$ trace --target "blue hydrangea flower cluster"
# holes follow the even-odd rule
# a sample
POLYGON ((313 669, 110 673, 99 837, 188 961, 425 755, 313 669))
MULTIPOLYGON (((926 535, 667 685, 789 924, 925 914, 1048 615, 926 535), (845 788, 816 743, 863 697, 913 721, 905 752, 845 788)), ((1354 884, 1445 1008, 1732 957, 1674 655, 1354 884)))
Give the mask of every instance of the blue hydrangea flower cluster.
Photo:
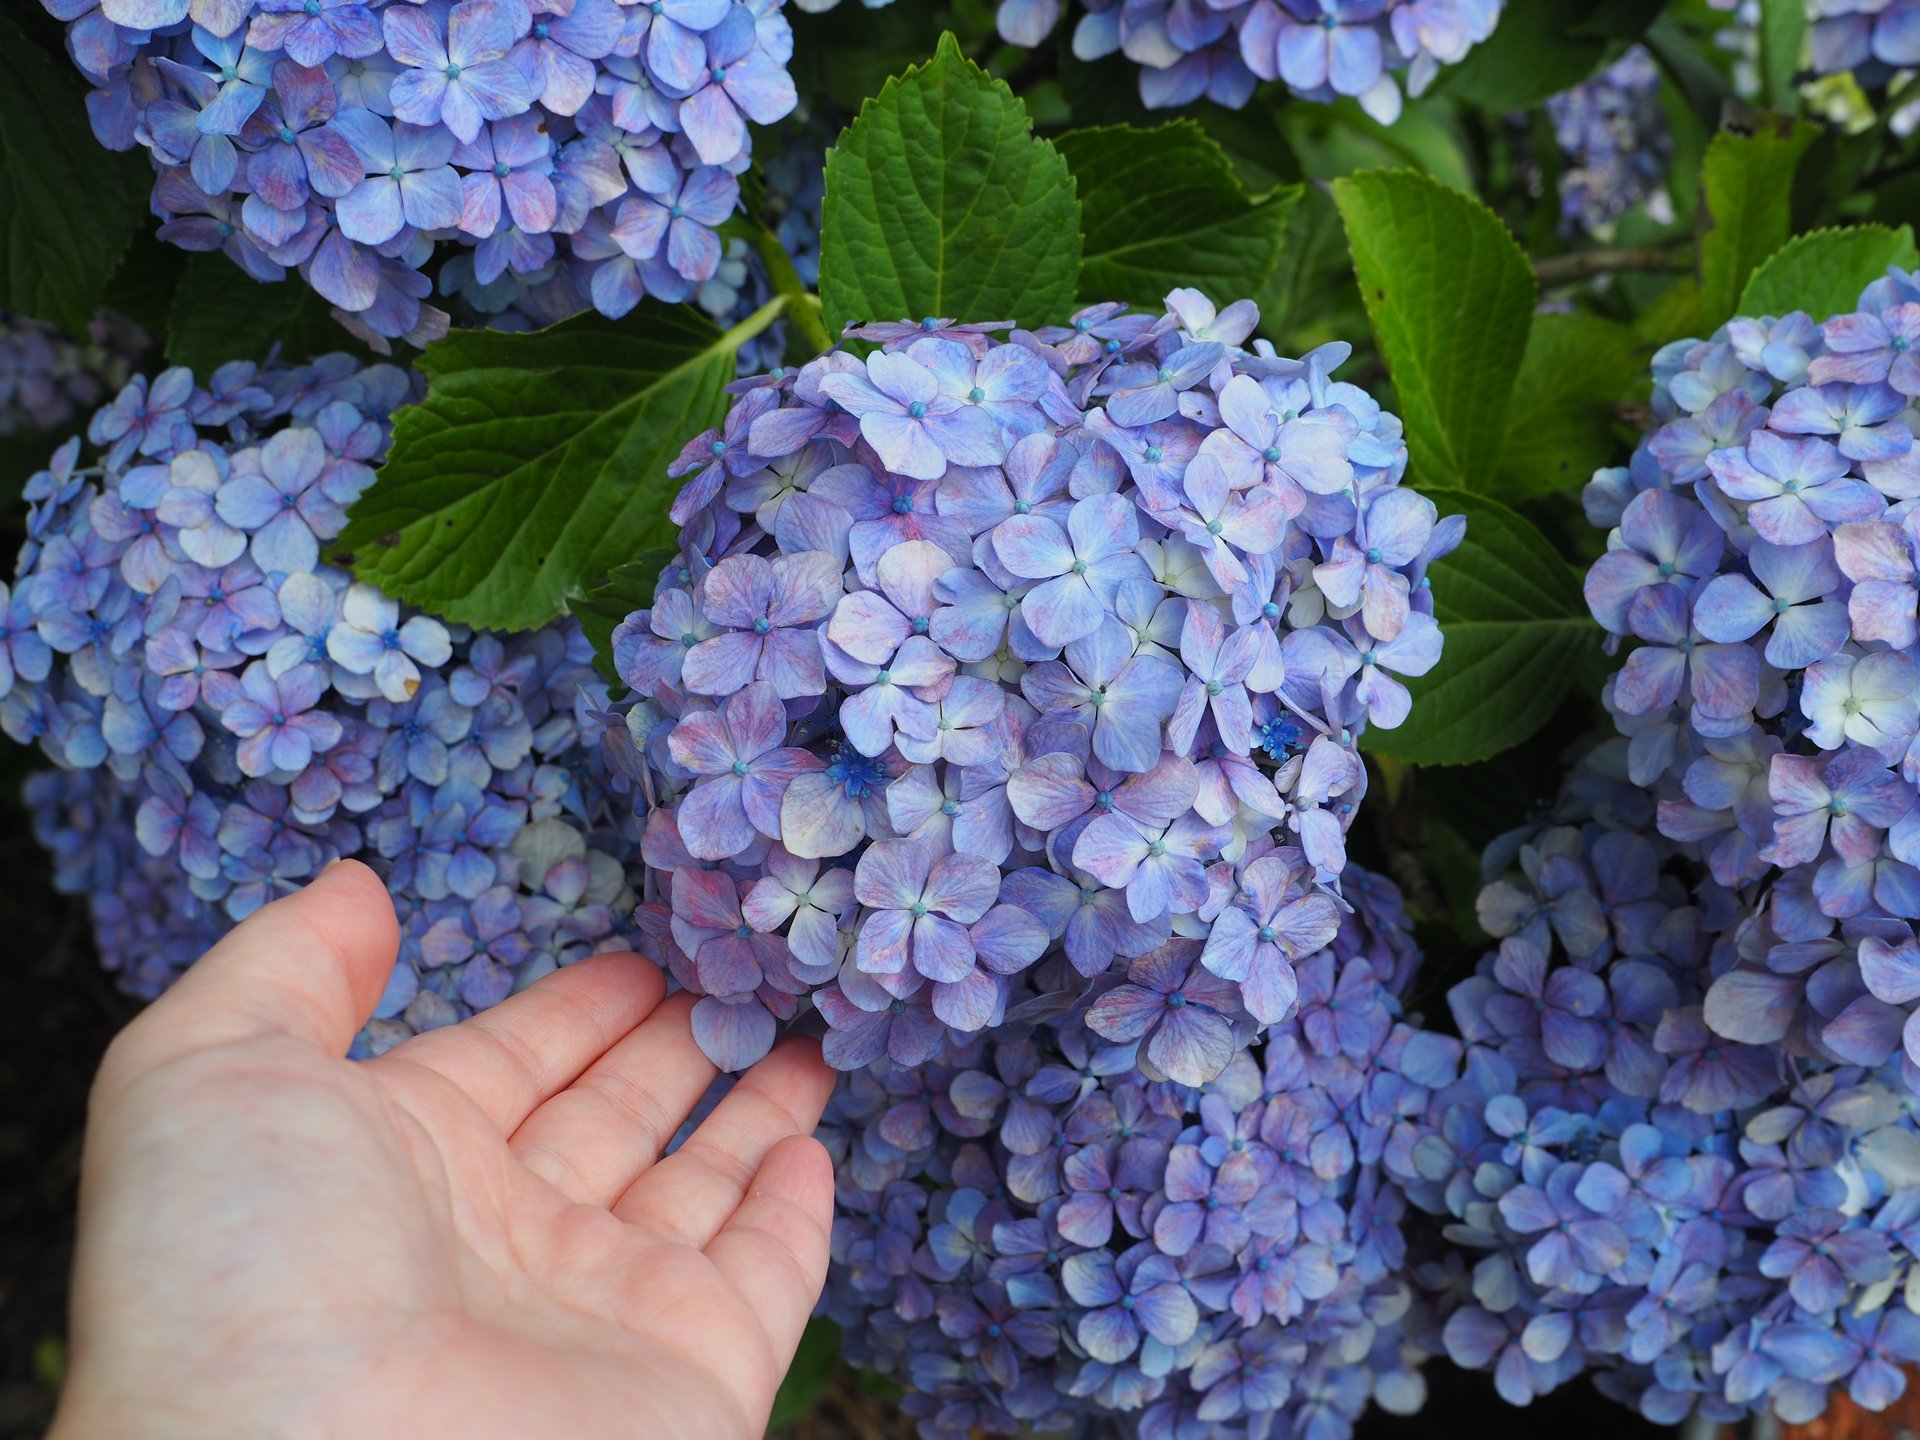
POLYGON ((1559 178, 1563 230, 1606 236, 1624 213, 1643 204, 1659 221, 1670 222, 1674 215, 1665 188, 1673 141, 1659 103, 1660 74, 1651 56, 1638 45, 1589 80, 1548 100, 1547 110, 1564 163, 1559 178))
POLYGON ((391 411, 415 393, 408 373, 333 356, 296 369, 232 364, 199 381, 183 368, 136 379, 92 419, 96 462, 83 466, 77 437, 27 484, 28 538, 13 586, 0 592, 0 725, 19 742, 36 742, 60 770, 34 781, 28 796, 62 888, 89 894, 104 960, 139 994, 155 994, 228 927, 342 856, 359 856, 387 877, 402 925, 402 962, 359 1046, 374 1053, 418 1030, 453 1022, 589 951, 625 944, 635 900, 624 879, 639 833, 600 760, 603 698, 583 635, 561 627, 501 639, 413 614, 320 558, 387 448, 391 411))
POLYGON ((1297 1001, 1294 963, 1324 948, 1338 928, 1346 836, 1367 781, 1354 741, 1367 724, 1399 725, 1412 703, 1398 676, 1425 674, 1442 649, 1424 570, 1462 531, 1400 482, 1407 458, 1399 422, 1357 387, 1333 380, 1344 344, 1293 361, 1250 339, 1258 311, 1177 290, 1159 317, 1104 304, 1039 333, 934 318, 854 329, 872 354, 836 350, 797 371, 744 382, 725 424, 692 440, 669 473, 688 477, 671 511, 683 539, 650 604, 615 630, 614 662, 634 693, 617 756, 648 808, 644 852, 654 951, 690 992, 700 1044, 726 1070, 757 1061, 809 996, 829 1027, 825 1054, 838 1068, 926 1063, 948 1038, 990 1030, 1056 971, 1074 992, 1157 953, 1175 935, 1208 942, 1193 972, 1152 969, 1091 1023, 1175 1082, 1199 1085, 1297 1001))
POLYGON ((163 237, 189 250, 224 251, 257 280, 277 281, 296 268, 355 332, 374 343, 435 339, 449 323, 433 294, 489 315, 512 309, 539 323, 593 308, 617 318, 647 295, 686 301, 718 275, 727 259, 716 229, 738 207, 738 175, 750 165, 750 123, 771 123, 793 110, 792 37, 778 0, 110 0, 41 0, 54 17, 69 22, 68 49, 95 89, 89 105, 97 136, 112 149, 147 148, 159 173, 152 200, 163 237))
MULTIPOLYGON (((1830 1056, 1835 1018, 1871 996, 1861 979, 1865 946, 1840 933, 1783 943, 1763 890, 1724 883, 1699 859, 1700 841, 1667 838, 1665 787, 1634 779, 1644 732, 1603 745, 1575 773, 1551 821, 1491 846, 1479 917, 1501 944, 1449 998, 1465 1046, 1454 1082, 1434 1085, 1428 1129, 1409 1151, 1389 1149, 1388 1169, 1416 1204, 1442 1218, 1447 1249, 1415 1272, 1438 1309, 1424 1342, 1464 1366, 1492 1371, 1499 1394, 1519 1406, 1590 1370, 1602 1390, 1665 1425, 1695 1413, 1720 1423, 1762 1412, 1797 1423, 1819 1416, 1840 1389, 1873 1411, 1899 1398, 1920 1355, 1920 1117, 1889 1047, 1830 1056), (1798 951, 1810 998, 1793 1039, 1759 1045, 1718 1034, 1730 976, 1771 974, 1789 944, 1798 951)), ((1765 788, 1764 763, 1738 781, 1765 788)))
POLYGON ((1676 343, 1655 356, 1653 410, 1659 421, 1626 469, 1600 472, 1585 492, 1589 516, 1612 531, 1585 587, 1599 623, 1633 647, 1604 697, 1630 741, 1631 779, 1658 795, 1658 831, 1705 864, 1716 883, 1743 897, 1756 918, 1706 996, 1704 1021, 1717 1036, 1745 1045, 1780 1047, 1796 1060, 1880 1067, 1904 1048, 1908 1079, 1920 1093, 1920 948, 1912 924, 1920 915, 1920 749, 1920 673, 1915 667, 1915 555, 1920 552, 1920 453, 1908 420, 1920 377, 1910 338, 1920 333, 1920 279, 1896 270, 1867 289, 1857 311, 1817 323, 1806 315, 1735 320, 1708 341, 1676 343))
POLYGON ((1141 1440, 1243 1440, 1282 1435, 1344 1440, 1369 1402, 1407 1414, 1425 1399, 1414 1333, 1431 1323, 1416 1309, 1401 1225, 1408 1208, 1389 1157, 1409 1157, 1433 1136, 1423 1120, 1435 1086, 1450 1079, 1457 1046, 1403 1024, 1395 998, 1418 962, 1392 885, 1350 866, 1345 882, 1351 904, 1329 946, 1299 966, 1299 1007, 1205 1085, 1145 1076, 1139 1039, 1115 1041, 1089 1025, 1128 988, 1169 991, 1181 975, 1204 976, 1201 939, 1175 938, 1132 962, 1126 984, 1106 991, 1089 1010, 1015 1019, 985 1036, 955 1036, 915 1067, 882 1060, 843 1078, 822 1130, 839 1169, 832 1269, 822 1310, 844 1327, 848 1358, 897 1378, 927 1440, 1064 1431, 1093 1417, 1129 1414, 1141 1440))
MULTIPOLYGON (((1086 0, 1072 39, 1074 53, 1085 61, 1121 53, 1140 66, 1139 95, 1148 108, 1178 107, 1205 98, 1233 109, 1245 105, 1260 82, 1278 82, 1300 98, 1327 103, 1350 96, 1383 124, 1398 119, 1405 93, 1420 96, 1443 65, 1456 63, 1496 28, 1504 0, 1206 0, 1086 0)), ((1061 20, 1065 0, 1001 0, 997 15, 1000 34, 1012 44, 1039 45, 1061 20)))
POLYGON ((0 311, 0 437, 64 427, 77 415, 95 408, 102 396, 123 386, 151 342, 140 326, 104 310, 90 322, 84 342, 70 339, 54 325, 0 311))

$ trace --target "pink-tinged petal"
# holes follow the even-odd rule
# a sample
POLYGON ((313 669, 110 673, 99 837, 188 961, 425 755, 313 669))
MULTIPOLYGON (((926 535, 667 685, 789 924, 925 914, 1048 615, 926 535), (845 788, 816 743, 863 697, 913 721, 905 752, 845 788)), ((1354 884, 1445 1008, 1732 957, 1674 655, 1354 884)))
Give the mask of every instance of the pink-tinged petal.
POLYGON ((1248 1012, 1263 1025, 1278 1024, 1294 1011, 1298 1001, 1298 983, 1292 966, 1275 956, 1268 956, 1253 966, 1240 988, 1248 1012))
POLYGON ((1013 515, 991 532, 995 554, 1010 573, 1025 579, 1049 579, 1067 574, 1076 559, 1066 534, 1059 525, 1043 515, 1013 515))
POLYGON ((1151 769, 1128 780, 1115 795, 1115 809, 1145 824, 1161 826, 1169 824, 1189 808, 1198 792, 1198 772, 1190 760, 1176 754, 1164 754, 1151 769))
POLYGON ((698 930, 731 930, 741 924, 737 886, 732 877, 719 870, 683 869, 674 872, 672 882, 674 920, 698 930))
POLYGON ((775 596, 776 579, 773 567, 765 560, 755 556, 731 556, 720 561, 702 581, 701 600, 703 611, 715 624, 735 629, 750 629, 756 620, 767 617, 775 596))
POLYGON ((809 858, 830 858, 849 853, 866 835, 863 813, 858 803, 849 801, 841 784, 822 773, 801 774, 788 787, 781 800, 780 831, 782 842, 793 855, 809 858))
POLYGON ((743 807, 741 799, 742 781, 731 773, 700 781, 680 802, 679 813, 681 833, 690 853, 702 860, 723 860, 739 854, 754 842, 756 832, 743 807))
MULTIPOLYGON (((682 681, 692 693, 719 696, 733 694, 755 679, 765 645, 762 637, 746 630, 722 635, 702 642, 687 652, 682 665, 682 681)), ((764 637, 768 642, 776 637, 764 637)))
POLYGON ((883 596, 871 591, 859 591, 842 597, 835 608, 827 629, 827 638, 854 657, 872 665, 885 666, 911 631, 909 620, 883 596))
POLYGON ((942 857, 933 863, 921 898, 929 910, 949 917, 964 925, 973 923, 984 915, 998 893, 1000 878, 999 867, 976 857, 956 854, 942 857))
POLYGON ((765 637, 757 674, 770 684, 782 699, 813 698, 825 691, 824 665, 818 633, 812 631, 797 629, 776 629, 765 637))
POLYGON ((777 1030, 776 1020, 756 997, 747 995, 726 999, 710 996, 696 1002, 690 1017, 692 1031, 697 1044, 716 1067, 726 1072, 739 1072, 749 1068, 770 1052, 777 1030))
POLYGON ((1165 1019, 1153 1033, 1147 1044, 1147 1057, 1161 1072, 1177 1083, 1198 1086, 1213 1080, 1225 1069, 1233 1054, 1232 1028, 1222 1017, 1187 1006, 1164 1011, 1165 1019))
POLYGON ((856 943, 854 963, 864 973, 877 976, 898 975, 906 970, 914 921, 910 913, 903 910, 886 909, 873 912, 862 925, 856 943))
POLYGON ((932 1011, 944 1024, 963 1034, 971 1034, 984 1030, 993 1023, 1002 1003, 1002 986, 994 976, 975 970, 955 982, 937 982, 933 987, 932 1011))
POLYGON ((1018 973, 1034 963, 1045 953, 1051 939, 1047 926, 1027 910, 1011 904, 995 905, 972 927, 971 936, 978 962, 997 974, 1010 975, 1018 973))
POLYGON ((816 550, 778 556, 771 566, 776 583, 775 599, 767 615, 775 626, 788 627, 811 624, 827 617, 842 594, 842 562, 829 551, 816 550))
POLYGON ((1637 715, 1671 706, 1678 697, 1685 672, 1685 659, 1676 651, 1662 647, 1647 647, 1632 651, 1617 676, 1613 698, 1623 714, 1637 715))
POLYGON ((1122 816, 1104 815, 1094 819, 1080 835, 1073 849, 1073 863, 1110 887, 1119 888, 1129 884, 1148 852, 1148 841, 1134 823, 1122 816))
POLYGON ((1040 830, 1051 832, 1092 808, 1096 791, 1083 777, 1084 766, 1078 757, 1057 752, 1039 756, 1023 765, 1007 781, 1007 796, 1021 822, 1040 830))
POLYGON ((717 775, 727 771, 738 755, 733 738, 718 711, 692 711, 682 716, 668 737, 669 752, 675 763, 696 775, 717 775))
POLYGON ((912 920, 911 959, 915 971, 930 980, 947 983, 963 980, 975 971, 974 947, 965 927, 939 915, 930 914, 912 920))
POLYGON ((878 908, 906 909, 922 900, 933 864, 932 851, 921 842, 910 840, 883 840, 874 842, 863 854, 855 871, 854 894, 861 903, 878 908))

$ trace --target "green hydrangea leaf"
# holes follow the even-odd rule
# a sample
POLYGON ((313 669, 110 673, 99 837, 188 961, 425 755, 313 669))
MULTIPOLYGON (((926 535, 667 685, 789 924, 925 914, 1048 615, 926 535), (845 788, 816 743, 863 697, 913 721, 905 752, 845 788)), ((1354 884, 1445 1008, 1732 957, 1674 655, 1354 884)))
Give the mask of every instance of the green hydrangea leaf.
POLYGON ((789 1427, 812 1411, 819 1402, 840 1364, 841 1332, 838 1326, 823 1317, 808 1321, 793 1361, 776 1394, 768 1426, 770 1433, 789 1427))
POLYGON ((1807 0, 1761 0, 1758 29, 1760 78, 1764 100, 1773 109, 1791 113, 1797 108, 1798 96, 1795 80, 1806 46, 1809 29, 1807 0))
POLYGON ((1920 253, 1910 226, 1867 225, 1818 231, 1795 237, 1756 270, 1741 296, 1737 313, 1749 316, 1781 316, 1801 310, 1817 321, 1854 309, 1865 286, 1883 277, 1890 265, 1910 270, 1920 266, 1920 253))
POLYGON ((822 229, 820 292, 829 330, 837 336, 848 323, 942 315, 972 321, 1011 319, 1027 326, 1064 320, 1074 306, 1081 259, 1081 209, 1066 161, 1052 144, 1032 136, 1030 115, 1011 89, 967 60, 949 33, 931 60, 890 81, 863 108, 827 157, 822 229))
POLYGON ((1598 651, 1602 634, 1585 606, 1580 578, 1530 520, 1494 500, 1458 490, 1427 490, 1442 514, 1465 513, 1467 536, 1459 550, 1430 567, 1435 616, 1444 634, 1444 651, 1439 663, 1428 675, 1407 682, 1414 700, 1410 718, 1396 730, 1368 729, 1362 740, 1368 750, 1420 765, 1458 765, 1489 759, 1528 739, 1550 719, 1587 659, 1598 651))
POLYGON ((391 454, 373 487, 355 504, 340 546, 358 576, 433 614, 480 627, 513 630, 537 627, 561 613, 567 600, 649 547, 674 543, 668 508, 680 485, 665 470, 688 440, 725 417, 738 348, 777 316, 778 300, 725 334, 692 310, 647 302, 620 323, 589 315, 530 335, 461 330, 428 347, 419 364, 430 382, 425 400, 397 414, 391 454))
POLYGON ((1536 315, 1512 396, 1508 431, 1493 491, 1507 501, 1576 489, 1598 468, 1614 462, 1626 451, 1618 405, 1637 387, 1643 390, 1649 356, 1627 327, 1589 313, 1536 315))
POLYGON ((1525 350, 1537 291, 1528 259, 1497 216, 1479 201, 1410 170, 1371 171, 1335 181, 1332 188, 1345 225, 1363 300, 1393 380, 1410 447, 1413 471, 1423 484, 1487 490, 1506 438, 1509 400, 1525 350))
POLYGON ((1197 288, 1221 305, 1257 295, 1275 270, 1302 187, 1285 185, 1254 197, 1243 187, 1226 152, 1196 122, 1180 121, 1154 129, 1119 126, 1069 131, 1056 142, 1072 172, 1082 207, 1085 231, 1078 294, 1083 301, 1117 300, 1158 310, 1169 290, 1186 285, 1197 288))
POLYGON ((46 320, 78 336, 98 308, 136 231, 146 222, 152 169, 140 151, 118 154, 103 149, 91 130, 82 88, 70 67, 37 45, 10 18, 0 17, 0 308, 46 320))
POLYGON ((604 580, 581 593, 569 597, 567 608, 593 646, 595 664, 603 679, 618 690, 626 688, 613 662, 612 641, 613 631, 637 610, 650 607, 662 571, 678 553, 669 546, 650 547, 631 560, 615 567, 604 580))
POLYGON ((202 376, 233 360, 264 362, 277 346, 282 358, 298 363, 332 351, 345 351, 370 360, 371 352, 333 319, 330 304, 297 273, 275 284, 257 284, 220 253, 190 255, 175 287, 168 320, 165 346, 168 362, 192 368, 202 376))
POLYGON ((1525 110, 1579 83, 1641 33, 1660 10, 1663 0, 1554 0, 1550 3, 1508 4, 1492 36, 1476 45, 1460 63, 1445 68, 1438 86, 1444 94, 1465 99, 1492 112, 1525 110))
POLYGON ((1732 317, 1751 276, 1790 237, 1791 197, 1798 160, 1819 134, 1815 127, 1794 121, 1768 125, 1753 134, 1720 131, 1709 144, 1702 171, 1706 229, 1700 241, 1702 326, 1713 329, 1732 317))

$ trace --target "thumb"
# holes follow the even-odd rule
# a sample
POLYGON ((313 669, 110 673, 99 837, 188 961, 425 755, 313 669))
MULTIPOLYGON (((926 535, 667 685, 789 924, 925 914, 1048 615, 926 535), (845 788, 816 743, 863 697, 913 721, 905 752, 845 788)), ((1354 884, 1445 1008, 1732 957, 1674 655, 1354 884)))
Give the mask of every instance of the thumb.
POLYGON ((344 1056, 356 1032, 372 1014, 398 956, 399 932, 391 897, 375 873, 355 860, 334 863, 302 890, 260 909, 221 940, 127 1030, 129 1046, 176 1054, 265 1035, 284 1035, 316 1045, 330 1054, 344 1056))

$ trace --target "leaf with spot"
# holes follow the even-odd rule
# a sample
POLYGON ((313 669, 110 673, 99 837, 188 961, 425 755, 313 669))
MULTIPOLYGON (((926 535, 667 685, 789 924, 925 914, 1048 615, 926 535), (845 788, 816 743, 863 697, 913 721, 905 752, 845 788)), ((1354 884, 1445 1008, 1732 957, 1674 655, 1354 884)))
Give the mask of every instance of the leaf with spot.
POLYGON ((848 323, 945 315, 968 321, 1013 320, 1028 326, 1064 320, 1074 307, 1081 260, 1081 209, 1066 161, 1051 143, 1034 137, 1026 108, 1003 81, 994 80, 962 54, 953 35, 946 34, 932 59, 885 83, 828 154, 822 224, 820 292, 829 330, 837 336, 848 323))
POLYGON ((1548 721, 1589 657, 1598 651, 1602 634, 1586 608, 1579 576, 1529 520, 1496 501, 1457 490, 1426 490, 1443 514, 1463 513, 1467 518, 1466 538, 1459 549, 1430 568, 1435 617, 1445 637, 1441 662, 1428 675, 1407 682, 1414 699, 1410 718, 1396 730, 1368 729, 1362 744, 1378 753, 1420 765, 1457 765, 1488 759, 1524 741, 1548 721))
POLYGON ((665 471, 688 440, 724 419, 740 346, 772 322, 782 306, 777 300, 725 334, 691 309, 649 302, 618 323, 591 314, 530 335, 462 330, 428 347, 419 364, 429 380, 427 396, 397 415, 391 453, 370 490, 354 506, 340 545, 358 576, 433 614, 481 627, 514 630, 537 627, 561 613, 568 599, 649 547, 676 542, 668 510, 679 485, 665 471))
POLYGON ((1406 428, 1413 472, 1423 483, 1486 490, 1506 439, 1511 394, 1526 348, 1537 289, 1528 260, 1499 218, 1477 200, 1413 171, 1370 171, 1335 181, 1332 189, 1345 226, 1362 297, 1393 380, 1406 428))

